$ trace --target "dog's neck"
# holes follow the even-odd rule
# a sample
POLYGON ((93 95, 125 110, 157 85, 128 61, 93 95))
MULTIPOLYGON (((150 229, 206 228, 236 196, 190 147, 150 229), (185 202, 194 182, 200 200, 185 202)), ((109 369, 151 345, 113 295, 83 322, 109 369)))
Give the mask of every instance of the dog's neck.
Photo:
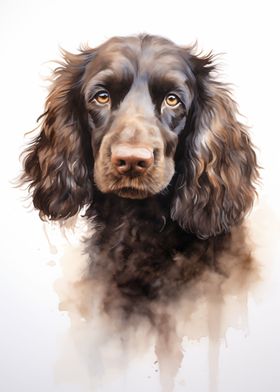
POLYGON ((167 193, 157 195, 153 197, 141 200, 128 199, 122 198, 112 194, 105 195, 98 192, 95 195, 93 204, 87 212, 87 216, 93 220, 96 231, 102 235, 105 243, 110 243, 115 233, 118 238, 124 234, 123 240, 126 244, 133 243, 134 245, 138 244, 143 248, 145 243, 149 244, 151 240, 156 248, 165 248, 172 252, 186 247, 191 242, 201 241, 196 238, 192 233, 188 233, 179 226, 177 222, 173 221, 170 216, 171 195, 167 193), (137 233, 137 238, 133 238, 133 233, 137 233))
POLYGON ((96 191, 93 199, 94 201, 92 205, 88 210, 87 215, 89 217, 94 217, 95 221, 100 223, 105 223, 112 229, 117 226, 118 226, 124 221, 129 224, 132 220, 139 225, 143 225, 147 224, 155 230, 158 228, 158 231, 162 232, 167 224, 167 223, 171 224, 169 204, 170 206, 170 195, 157 195, 153 197, 141 200, 130 199, 122 198, 112 194, 104 195, 97 191, 96 191))
POLYGON ((94 234, 88 244, 87 251, 90 257, 90 274, 94 279, 107 281, 109 288, 114 292, 118 291, 135 303, 136 299, 140 301, 173 296, 178 294, 183 287, 207 268, 213 268, 212 253, 211 249, 212 245, 211 241, 203 241, 198 239, 193 235, 184 231, 179 225, 170 218, 169 201, 169 195, 161 195, 154 198, 139 200, 122 199, 114 195, 101 195, 97 193, 93 204, 88 211, 87 216, 93 220, 94 234))

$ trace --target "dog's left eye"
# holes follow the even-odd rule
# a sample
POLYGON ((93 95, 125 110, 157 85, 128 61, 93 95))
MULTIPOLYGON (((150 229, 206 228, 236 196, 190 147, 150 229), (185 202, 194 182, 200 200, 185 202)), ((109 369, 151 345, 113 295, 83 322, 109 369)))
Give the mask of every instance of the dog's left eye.
POLYGON ((168 94, 165 98, 165 103, 170 107, 174 108, 178 106, 181 102, 177 95, 173 94, 168 94))
POLYGON ((93 99, 94 101, 100 105, 105 105, 109 103, 110 103, 110 96, 108 92, 106 90, 102 90, 96 94, 95 95, 93 99))

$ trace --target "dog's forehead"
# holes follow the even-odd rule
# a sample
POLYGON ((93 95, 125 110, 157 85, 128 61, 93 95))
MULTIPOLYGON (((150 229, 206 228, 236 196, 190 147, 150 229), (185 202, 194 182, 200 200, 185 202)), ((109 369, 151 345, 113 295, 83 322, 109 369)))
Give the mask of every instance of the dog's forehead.
POLYGON ((181 53, 180 48, 171 42, 160 37, 146 36, 145 39, 138 37, 114 38, 97 48, 96 55, 90 66, 89 74, 94 74, 107 69, 113 70, 116 74, 120 74, 124 72, 141 75, 147 74, 152 75, 166 75, 166 73, 183 73, 186 67, 186 63, 181 53))

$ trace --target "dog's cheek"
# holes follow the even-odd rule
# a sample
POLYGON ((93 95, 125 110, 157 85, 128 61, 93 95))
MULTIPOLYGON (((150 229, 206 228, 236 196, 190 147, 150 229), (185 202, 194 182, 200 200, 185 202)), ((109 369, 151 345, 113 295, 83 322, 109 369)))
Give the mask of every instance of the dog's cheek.
POLYGON ((166 184, 165 186, 167 186, 170 182, 175 172, 175 166, 174 159, 170 157, 165 159, 165 176, 164 180, 166 184))
POLYGON ((94 170, 94 182, 98 189, 102 192, 106 192, 107 186, 107 185, 104 181, 104 175, 102 172, 102 166, 100 165, 98 159, 95 163, 94 170))
POLYGON ((169 159, 169 158, 173 159, 177 147, 178 141, 178 137, 176 133, 172 131, 169 127, 162 126, 162 123, 159 127, 160 133, 160 138, 163 142, 163 151, 162 151, 165 158, 165 159, 169 159))
POLYGON ((94 166, 94 182, 97 187, 101 192, 106 193, 110 191, 110 187, 112 183, 113 179, 111 173, 110 162, 106 161, 104 161, 101 159, 97 159, 94 166))
POLYGON ((173 157, 168 157, 163 154, 161 158, 157 163, 153 176, 156 181, 158 185, 159 190, 161 190, 165 188, 170 182, 175 172, 175 166, 173 157))
POLYGON ((110 154, 111 156, 111 151, 110 147, 111 143, 110 135, 106 134, 102 139, 95 154, 94 175, 94 181, 97 186, 99 190, 105 193, 110 191, 110 185, 113 181, 112 176, 112 168, 111 159, 110 154))

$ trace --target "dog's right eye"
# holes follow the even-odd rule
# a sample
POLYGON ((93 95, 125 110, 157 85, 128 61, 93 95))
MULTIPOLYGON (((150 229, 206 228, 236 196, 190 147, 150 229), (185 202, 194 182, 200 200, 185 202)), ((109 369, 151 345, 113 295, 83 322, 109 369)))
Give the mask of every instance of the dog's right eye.
POLYGON ((102 90, 95 94, 93 101, 100 105, 105 105, 110 103, 110 96, 108 92, 104 90, 102 90))
POLYGON ((177 95, 173 94, 169 94, 165 97, 165 101, 168 106, 173 108, 177 107, 180 103, 181 102, 177 95))

